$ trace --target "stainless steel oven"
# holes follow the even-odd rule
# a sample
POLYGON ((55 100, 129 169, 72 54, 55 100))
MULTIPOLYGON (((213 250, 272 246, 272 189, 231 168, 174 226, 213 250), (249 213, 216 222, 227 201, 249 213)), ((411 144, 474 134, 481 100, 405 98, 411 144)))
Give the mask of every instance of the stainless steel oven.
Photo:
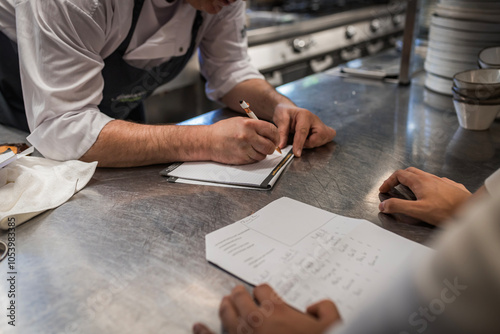
POLYGON ((266 0, 251 0, 247 13, 248 23, 249 54, 253 63, 266 77, 271 84, 277 86, 332 67, 363 56, 375 54, 395 45, 397 39, 403 35, 405 2, 401 1, 365 0, 280 0, 273 2, 266 0))
MULTIPOLYGON (((249 53, 253 63, 275 87, 368 54, 374 54, 393 45, 402 33, 404 22, 404 1, 392 2, 385 0, 247 0, 247 6, 249 53)), ((146 118, 148 123, 175 123, 220 107, 218 103, 210 101, 204 96, 204 84, 199 73, 199 66, 197 60, 193 59, 184 71, 172 82, 159 88, 154 95, 146 100, 146 118)))

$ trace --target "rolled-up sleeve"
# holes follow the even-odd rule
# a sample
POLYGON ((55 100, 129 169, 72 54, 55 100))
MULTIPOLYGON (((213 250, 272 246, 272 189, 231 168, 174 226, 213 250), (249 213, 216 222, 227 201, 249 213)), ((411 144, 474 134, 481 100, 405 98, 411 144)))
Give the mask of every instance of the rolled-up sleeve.
POLYGON ((104 65, 100 52, 104 45, 105 37, 104 24, 99 24, 95 17, 102 15, 101 21, 106 22, 98 2, 87 1, 87 8, 77 7, 69 1, 56 1, 34 0, 19 2, 16 7, 17 38, 20 58, 21 75, 27 118, 31 133, 28 139, 45 157, 57 160, 79 159, 93 145, 103 127, 112 119, 99 111, 98 106, 101 100, 104 83, 101 72, 104 65))
POLYGON ((200 61, 201 73, 207 79, 206 88, 206 93, 209 98, 216 101, 220 99, 239 83, 249 79, 257 78, 262 79, 264 78, 256 68, 250 63, 250 59, 247 52, 248 47, 247 44, 245 11, 245 5, 243 1, 238 1, 222 10, 217 16, 208 26, 200 45, 200 61))

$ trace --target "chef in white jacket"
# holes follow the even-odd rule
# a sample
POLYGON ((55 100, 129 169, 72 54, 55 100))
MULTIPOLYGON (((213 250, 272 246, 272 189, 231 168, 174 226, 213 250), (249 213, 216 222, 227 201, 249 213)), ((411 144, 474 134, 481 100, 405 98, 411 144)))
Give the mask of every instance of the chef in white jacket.
POLYGON ((296 106, 288 99, 276 92, 249 62, 244 12, 245 4, 240 0, 14 0, 5 0, 0 3, 0 123, 30 131, 28 139, 45 157, 58 160, 80 159, 86 161, 99 161, 99 166, 132 166, 175 161, 210 160, 235 164, 255 162, 274 152, 276 146, 285 147, 289 134, 294 134, 294 153, 300 157, 302 149, 323 145, 335 136, 335 131, 325 125, 312 113, 296 106), (258 116, 274 123, 243 118, 228 119, 209 126, 157 126, 141 124, 144 119, 142 101, 159 86, 173 79, 184 67, 198 49, 202 75, 207 79, 206 92, 211 99, 221 101, 234 110, 241 111, 238 101, 245 98, 258 116))

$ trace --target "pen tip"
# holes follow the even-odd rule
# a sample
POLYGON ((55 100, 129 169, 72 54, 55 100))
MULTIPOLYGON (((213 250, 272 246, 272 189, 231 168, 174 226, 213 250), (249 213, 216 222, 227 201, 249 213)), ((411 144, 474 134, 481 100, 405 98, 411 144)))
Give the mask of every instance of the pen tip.
POLYGON ((240 100, 239 103, 242 104, 243 102, 243 100, 240 100))

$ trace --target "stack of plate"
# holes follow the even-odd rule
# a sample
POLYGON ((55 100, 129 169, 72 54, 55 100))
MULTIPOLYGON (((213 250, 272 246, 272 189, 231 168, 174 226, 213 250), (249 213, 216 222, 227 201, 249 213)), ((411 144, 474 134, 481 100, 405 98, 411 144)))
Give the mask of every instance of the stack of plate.
POLYGON ((453 77, 456 73, 471 69, 478 69, 478 53, 486 47, 500 45, 500 2, 496 0, 441 0, 436 7, 436 11, 431 20, 428 51, 424 67, 427 73, 425 83, 426 87, 436 92, 452 96, 453 77))

